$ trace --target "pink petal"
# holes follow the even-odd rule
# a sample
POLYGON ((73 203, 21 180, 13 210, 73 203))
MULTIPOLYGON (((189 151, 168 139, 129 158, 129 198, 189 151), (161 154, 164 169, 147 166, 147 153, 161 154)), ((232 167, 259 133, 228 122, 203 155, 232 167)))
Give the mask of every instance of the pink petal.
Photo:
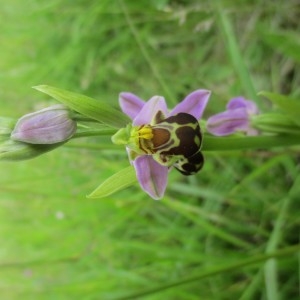
POLYGON ((231 110, 239 108, 244 108, 246 109, 248 114, 258 114, 259 112, 259 111, 255 102, 253 101, 247 100, 243 97, 239 96, 241 97, 236 97, 230 100, 227 105, 226 108, 229 110, 231 110))
POLYGON ((124 113, 128 115, 131 119, 134 119, 141 110, 145 104, 146 103, 137 96, 131 93, 127 92, 121 92, 119 96, 119 103, 121 108, 124 113))
POLYGON ((247 112, 245 108, 235 109, 226 111, 215 115, 211 117, 207 120, 206 126, 208 131, 209 132, 214 135, 219 136, 229 135, 234 133, 237 131, 242 131, 247 132, 249 128, 249 123, 248 116, 247 112))
POLYGON ((164 194, 167 185, 168 169, 166 166, 163 166, 158 163, 149 155, 143 155, 135 159, 133 163, 136 171, 137 178, 143 190, 149 194, 153 199, 157 200, 162 198, 164 194))
POLYGON ((238 97, 233 98, 227 103, 226 108, 228 110, 230 110, 238 108, 245 108, 245 101, 246 101, 244 97, 240 96, 238 97))
POLYGON ((170 115, 175 115, 181 112, 184 112, 192 115, 198 120, 201 118, 209 99, 211 92, 207 90, 200 89, 193 92, 186 96, 186 98, 176 106, 175 107, 170 113, 170 115))
POLYGON ((166 104, 164 97, 160 96, 153 96, 150 100, 146 102, 146 103, 138 114, 134 119, 133 121, 133 125, 139 125, 150 124, 152 120, 155 116, 158 111, 163 111, 161 112, 166 116, 168 112, 166 104))

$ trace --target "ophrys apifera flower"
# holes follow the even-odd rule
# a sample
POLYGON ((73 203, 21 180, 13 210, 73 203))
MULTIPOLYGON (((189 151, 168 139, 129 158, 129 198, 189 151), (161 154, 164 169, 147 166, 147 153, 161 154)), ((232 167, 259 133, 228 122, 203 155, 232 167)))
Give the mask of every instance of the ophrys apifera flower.
POLYGON ((145 102, 135 95, 131 93, 121 93, 119 100, 122 111, 132 119, 132 123, 121 129, 112 137, 113 143, 126 145, 129 158, 136 171, 137 178, 142 188, 154 199, 160 199, 164 194, 166 188, 169 169, 174 167, 185 175, 190 175, 195 174, 202 168, 204 161, 201 151, 202 137, 200 126, 198 121, 201 117, 209 99, 210 91, 206 90, 196 90, 190 94, 171 111, 168 110, 164 97, 160 96, 153 96, 149 101, 145 102))

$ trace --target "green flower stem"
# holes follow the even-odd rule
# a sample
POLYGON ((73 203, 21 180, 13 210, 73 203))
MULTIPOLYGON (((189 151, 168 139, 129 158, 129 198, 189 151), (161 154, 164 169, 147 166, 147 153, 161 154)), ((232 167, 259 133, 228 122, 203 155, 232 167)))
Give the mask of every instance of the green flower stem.
POLYGON ((116 129, 112 129, 108 128, 106 129, 92 130, 94 129, 89 130, 89 129, 76 132, 76 134, 72 137, 75 138, 87 137, 96 136, 111 136, 116 133, 116 129))
POLYGON ((260 149, 266 149, 278 147, 282 147, 300 145, 300 138, 294 135, 287 135, 283 136, 280 135, 276 136, 268 136, 234 137, 211 137, 205 136, 203 143, 202 151, 229 151, 242 150, 253 149, 251 150, 260 149))
MULTIPOLYGON (((239 137, 219 137, 205 136, 203 143, 202 151, 228 151, 247 150, 270 149, 270 148, 283 147, 300 145, 300 140, 299 136, 293 135, 276 135, 272 136, 253 136, 249 137, 245 136, 239 137)), ((96 136, 111 136, 116 133, 116 129, 101 129, 99 130, 88 130, 76 133, 73 138, 89 137, 96 136)))
POLYGON ((96 120, 80 114, 76 112, 73 112, 73 116, 72 117, 75 121, 80 122, 96 123, 99 124, 99 121, 96 120))
POLYGON ((124 148, 119 147, 113 144, 109 144, 103 143, 101 144, 97 143, 79 143, 76 142, 72 143, 68 143, 64 145, 64 147, 78 149, 92 150, 99 151, 110 151, 108 152, 114 151, 114 153, 118 153, 121 155, 126 156, 126 151, 125 153, 124 148))

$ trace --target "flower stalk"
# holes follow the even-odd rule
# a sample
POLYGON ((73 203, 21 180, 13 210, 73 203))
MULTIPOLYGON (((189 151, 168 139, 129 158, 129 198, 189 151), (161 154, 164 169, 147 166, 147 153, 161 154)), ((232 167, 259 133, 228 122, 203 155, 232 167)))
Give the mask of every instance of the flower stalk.
POLYGON ((248 150, 267 149, 271 149, 283 147, 294 146, 299 146, 300 144, 299 137, 295 135, 274 135, 272 136, 260 136, 238 137, 217 137, 205 136, 202 148, 202 151, 235 151, 248 150))

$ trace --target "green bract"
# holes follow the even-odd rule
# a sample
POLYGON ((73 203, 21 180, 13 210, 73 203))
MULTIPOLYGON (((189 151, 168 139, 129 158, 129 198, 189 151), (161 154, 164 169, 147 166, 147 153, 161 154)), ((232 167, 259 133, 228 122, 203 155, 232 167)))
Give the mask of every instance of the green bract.
POLYGON ((299 127, 300 125, 300 117, 299 119, 300 113, 300 102, 292 98, 286 96, 268 92, 264 91, 263 91, 259 93, 259 95, 264 96, 274 103, 276 105, 284 112, 287 114, 286 116, 291 118, 299 127))
POLYGON ((13 118, 0 117, 0 139, 2 135, 3 136, 10 135, 15 125, 16 121, 17 120, 11 119, 13 118))
POLYGON ((100 198, 105 197, 114 193, 120 190, 132 185, 137 182, 135 171, 132 165, 116 173, 103 182, 103 183, 90 194, 86 197, 91 198, 100 198))
POLYGON ((39 145, 29 144, 22 142, 15 141, 11 140, 8 140, 0 144, 0 160, 16 161, 30 159, 38 156, 54 149, 64 144, 64 142, 60 143, 45 145, 39 145))
POLYGON ((37 90, 49 95, 67 106, 73 110, 83 115, 112 127, 117 128, 124 127, 129 121, 128 117, 110 105, 106 102, 102 100, 96 100, 92 98, 65 90, 45 85, 41 85, 33 87, 37 90))

